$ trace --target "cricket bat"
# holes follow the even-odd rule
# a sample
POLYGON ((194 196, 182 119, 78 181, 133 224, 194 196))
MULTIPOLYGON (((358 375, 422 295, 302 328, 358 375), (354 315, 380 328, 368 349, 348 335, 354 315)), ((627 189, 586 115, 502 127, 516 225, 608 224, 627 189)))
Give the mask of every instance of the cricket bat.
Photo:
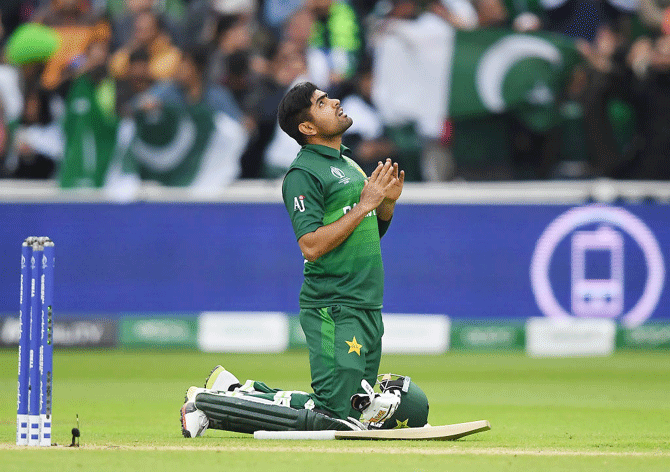
POLYGON ((455 440, 473 434, 491 429, 490 423, 486 420, 438 426, 429 426, 417 428, 408 428, 381 430, 347 431, 258 431, 254 432, 254 439, 277 439, 310 440, 356 439, 361 440, 455 440))

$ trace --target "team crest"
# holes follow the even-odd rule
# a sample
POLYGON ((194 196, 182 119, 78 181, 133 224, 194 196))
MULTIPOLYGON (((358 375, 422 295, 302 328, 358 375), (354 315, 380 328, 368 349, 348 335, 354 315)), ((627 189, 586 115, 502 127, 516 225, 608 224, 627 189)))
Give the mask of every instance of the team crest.
POLYGON ((344 171, 336 167, 332 166, 331 165, 330 169, 333 176, 339 179, 339 183, 343 184, 347 184, 350 180, 350 178, 346 177, 344 171))

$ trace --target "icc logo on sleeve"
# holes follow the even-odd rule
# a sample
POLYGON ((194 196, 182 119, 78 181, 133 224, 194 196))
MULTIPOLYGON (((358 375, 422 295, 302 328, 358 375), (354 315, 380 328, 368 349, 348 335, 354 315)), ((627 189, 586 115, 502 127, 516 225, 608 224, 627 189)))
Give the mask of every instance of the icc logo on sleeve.
POLYGON ((546 228, 536 243, 531 262, 530 271, 531 287, 539 308, 546 316, 556 319, 579 317, 619 319, 624 326, 633 327, 640 325, 652 315, 657 306, 664 287, 665 270, 662 252, 654 235, 642 220, 624 209, 595 204, 569 210, 558 217, 546 228), (637 280, 644 271, 633 271, 628 281, 625 268, 633 265, 633 259, 639 259, 641 254, 646 274, 646 280, 637 280), (570 282, 561 284, 551 279, 552 260, 555 265, 569 266, 562 278, 570 282), (569 283, 569 294, 562 293, 562 305, 553 289, 565 288, 569 283), (635 291, 626 291, 627 284, 640 286, 639 297, 635 291), (626 300, 626 294, 635 293, 635 299, 626 300), (564 249, 557 252, 559 246, 564 249))

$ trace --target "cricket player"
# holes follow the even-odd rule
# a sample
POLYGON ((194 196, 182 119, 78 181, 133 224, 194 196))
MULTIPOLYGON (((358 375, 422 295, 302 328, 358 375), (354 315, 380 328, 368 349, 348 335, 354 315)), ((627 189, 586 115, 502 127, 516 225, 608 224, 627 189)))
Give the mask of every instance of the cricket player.
POLYGON ((350 151, 342 145, 342 135, 353 123, 340 105, 340 101, 330 97, 310 82, 298 84, 288 91, 278 107, 278 121, 281 128, 302 146, 284 178, 282 193, 304 261, 304 280, 300 294, 300 322, 308 344, 313 393, 276 391, 259 382, 248 381, 242 386, 234 376, 219 365, 211 372, 204 389, 190 388, 181 414, 183 435, 187 437, 199 436, 207 426, 234 431, 249 432, 259 429, 349 429, 360 426, 356 418, 380 424, 397 409, 401 397, 390 392, 375 394, 371 388, 377 381, 384 330, 381 313, 384 281, 380 239, 386 233, 394 213, 395 204, 403 191, 404 173, 390 159, 378 165, 369 178, 349 156, 350 151), (278 405, 297 411, 310 411, 305 419, 297 413, 268 409, 278 405), (254 423, 261 415, 267 424, 259 425, 254 423), (289 415, 290 420, 276 420, 289 415))
POLYGON ((359 390, 363 379, 375 386, 381 354, 381 339, 384 331, 381 313, 384 280, 380 240, 387 230, 393 216, 395 204, 403 190, 404 172, 389 160, 378 165, 369 178, 349 156, 351 152, 342 145, 342 134, 354 123, 336 100, 312 84, 308 82, 293 86, 279 104, 278 119, 280 127, 302 147, 284 178, 282 192, 298 243, 304 257, 304 281, 300 294, 300 321, 308 343, 315 408, 335 417, 344 418, 353 415, 350 399, 359 390))

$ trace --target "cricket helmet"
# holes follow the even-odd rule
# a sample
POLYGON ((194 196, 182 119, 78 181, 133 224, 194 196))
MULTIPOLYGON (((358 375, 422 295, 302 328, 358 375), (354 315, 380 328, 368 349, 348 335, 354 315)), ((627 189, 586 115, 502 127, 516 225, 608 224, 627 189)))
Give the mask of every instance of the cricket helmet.
POLYGON ((384 374, 379 376, 379 386, 382 392, 392 392, 400 395, 401 400, 399 405, 393 415, 384 422, 380 429, 389 429, 409 427, 422 427, 426 425, 429 411, 429 405, 428 400, 424 392, 407 376, 402 376, 394 374, 384 374))

